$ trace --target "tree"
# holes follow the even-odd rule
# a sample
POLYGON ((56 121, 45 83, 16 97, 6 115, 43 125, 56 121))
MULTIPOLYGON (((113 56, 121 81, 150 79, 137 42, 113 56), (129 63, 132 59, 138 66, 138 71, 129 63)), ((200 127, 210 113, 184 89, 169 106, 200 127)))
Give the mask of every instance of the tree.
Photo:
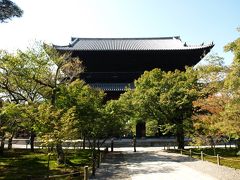
POLYGON ((102 108, 103 104, 102 105, 104 94, 102 91, 92 89, 90 86, 79 80, 74 81, 68 85, 62 85, 59 92, 57 96, 56 106, 61 109, 68 109, 74 107, 76 108, 76 114, 78 121, 77 126, 78 130, 78 134, 75 135, 76 138, 81 138, 85 139, 86 138, 90 139, 91 138, 90 134, 92 133, 91 128, 95 126, 94 119, 98 119, 99 113, 99 109, 102 108))
POLYGON ((3 107, 1 108, 0 115, 0 128, 1 144, 0 153, 3 153, 4 147, 4 142, 7 137, 8 139, 8 149, 11 149, 12 147, 12 140, 15 134, 20 128, 21 127, 20 125, 22 121, 22 107, 20 104, 10 103, 4 103, 3 107))
POLYGON ((40 125, 37 119, 38 114, 39 113, 38 108, 38 107, 40 104, 39 102, 29 102, 31 103, 26 103, 23 105, 22 112, 23 121, 21 123, 21 127, 30 134, 30 148, 33 153, 34 151, 34 147, 35 137, 37 136, 38 130, 38 129, 40 125))
POLYGON ((0 51, 0 92, 3 99, 16 103, 16 104, 30 102, 35 102, 40 101, 43 97, 41 91, 42 87, 36 82, 32 80, 32 74, 34 70, 32 64, 32 62, 34 57, 28 58, 30 59, 22 58, 24 53, 19 51, 15 54, 11 54, 6 52, 7 51, 0 51))
MULTIPOLYGON (((90 142, 98 142, 101 140, 105 141, 105 140, 113 135, 118 132, 118 129, 121 129, 121 124, 115 117, 112 112, 112 108, 108 105, 104 105, 104 99, 105 95, 103 91, 98 89, 93 89, 82 81, 80 80, 76 80, 70 84, 61 86, 59 93, 57 95, 56 107, 60 109, 64 109, 66 110, 73 107, 76 109, 76 117, 77 119, 76 128, 78 128, 78 133, 74 136, 79 139, 79 137, 88 139, 92 148, 96 147, 96 144, 90 142)), ((102 141, 99 145, 104 143, 102 141)))
MULTIPOLYGON (((19 50, 16 55, 9 54, 3 51, 2 51, 0 56, 1 60, 0 65, 0 88, 1 92, 4 96, 4 98, 19 104, 22 104, 26 102, 33 104, 43 101, 50 101, 52 106, 55 107, 57 94, 59 92, 61 84, 67 84, 73 81, 77 78, 79 78, 80 74, 83 70, 81 61, 77 58, 72 58, 70 54, 60 54, 54 49, 52 47, 45 44, 36 44, 36 46, 24 52, 19 50)), ((61 148, 61 144, 56 147, 59 157, 63 154, 61 148)), ((63 163, 63 157, 61 157, 58 162, 63 163)), ((62 141, 57 141, 60 143, 62 141)), ((28 118, 29 120, 32 118, 28 118)))
MULTIPOLYGON (((60 90, 60 85, 67 84, 71 82, 80 77, 80 73, 82 73, 83 69, 82 62, 77 58, 72 58, 70 54, 60 54, 52 47, 46 44, 44 44, 36 48, 27 52, 21 54, 21 58, 31 61, 30 67, 32 67, 32 71, 30 71, 30 76, 32 80, 42 87, 41 93, 43 98, 50 101, 54 111, 55 111, 57 98, 57 94, 60 90)), ((64 163, 64 154, 61 141, 57 140, 56 149, 58 156, 58 163, 64 163)), ((58 112, 57 108, 55 112, 58 112)), ((57 118, 60 120, 62 119, 57 118)))
POLYGON ((6 101, 9 101, 16 104, 20 104, 24 107, 25 111, 25 116, 22 126, 24 123, 24 130, 30 132, 30 137, 31 150, 34 151, 34 139, 35 133, 33 129, 34 125, 34 117, 30 110, 34 111, 33 105, 43 100, 42 86, 40 85, 32 79, 32 74, 33 68, 32 64, 33 58, 29 59, 23 58, 23 52, 18 51, 17 53, 13 54, 8 53, 5 51, 1 51, 0 54, 0 97, 6 101), (27 114, 31 115, 32 117, 28 116, 27 118, 27 114), (28 106, 29 103, 33 106, 28 106))
MULTIPOLYGON (((75 118, 72 129, 76 129, 72 137, 78 138, 87 139, 89 144, 92 151, 92 158, 93 168, 95 168, 96 159, 97 153, 96 149, 100 150, 100 148, 107 138, 114 136, 121 128, 121 121, 117 121, 120 119, 115 119, 110 106, 106 106, 103 104, 105 95, 104 92, 98 89, 93 89, 82 81, 80 80, 76 80, 68 85, 62 85, 58 93, 57 94, 56 107, 65 111, 74 107, 75 111, 75 118)), ((95 169, 93 169, 93 176, 95 172, 95 169)))
POLYGON ((56 146, 57 156, 57 160, 59 164, 65 163, 64 162, 64 152, 61 145, 64 140, 72 139, 75 136, 73 136, 76 132, 75 122, 76 118, 75 117, 76 111, 74 107, 71 108, 64 112, 64 110, 60 109, 58 109, 54 106, 48 103, 42 103, 38 108, 38 115, 36 119, 37 119, 39 125, 37 126, 38 128, 38 133, 41 139, 46 145, 51 146, 56 146))
POLYGON ((194 103, 195 110, 193 118, 194 129, 193 134, 193 140, 201 144, 210 144, 214 149, 216 143, 222 140, 223 137, 227 137, 226 140, 230 140, 232 138, 238 139, 240 136, 239 109, 240 105, 238 100, 233 98, 223 91, 220 91, 216 93, 208 96, 204 98, 197 99, 194 103))
POLYGON ((222 112, 223 113, 228 99, 221 94, 216 95, 216 94, 212 95, 207 96, 209 97, 204 98, 200 98, 193 102, 195 109, 193 117, 192 116, 193 122, 193 126, 194 130, 192 134, 192 138, 193 142, 194 143, 198 145, 203 145, 210 144, 214 149, 215 151, 215 146, 217 142, 221 141, 225 134, 222 127, 219 125, 224 121, 224 117, 222 116, 222 112))
POLYGON ((222 91, 224 80, 228 71, 228 66, 227 68, 224 64, 223 58, 219 56, 216 54, 210 54, 212 55, 208 55, 205 59, 206 64, 197 65, 196 70, 196 72, 198 76, 198 84, 202 86, 201 91, 202 97, 207 97, 208 95, 212 95, 221 91, 222 91))
POLYGON ((133 109, 131 102, 130 104, 131 99, 130 97, 130 93, 125 93, 123 97, 123 95, 117 100, 112 100, 108 101, 105 107, 105 110, 108 115, 109 118, 115 121, 114 124, 116 126, 111 126, 113 127, 112 136, 116 137, 123 136, 132 136, 134 131, 135 131, 134 126, 134 119, 135 115, 133 112, 134 107, 133 109))
MULTIPOLYGON (((226 52, 231 52, 234 54, 234 58, 229 70, 229 71, 226 77, 224 85, 225 91, 226 89, 228 94, 229 92, 234 98, 238 97, 239 99, 240 95, 240 88, 239 90, 240 84, 240 38, 237 38, 236 40, 232 42, 227 44, 224 48, 226 52)), ((240 29, 237 30, 240 32, 240 29)))
POLYGON ((118 126, 118 130, 114 132, 116 132, 115 136, 133 136, 135 133, 136 122, 138 121, 138 111, 134 111, 136 108, 132 102, 133 98, 133 90, 132 92, 129 88, 124 94, 122 94, 118 100, 114 100, 108 101, 105 108, 108 112, 112 119, 114 119, 120 124, 116 125, 118 126))
MULTIPOLYGON (((239 54, 240 50, 240 37, 238 38, 232 42, 231 42, 226 45, 225 45, 224 49, 226 52, 230 52, 229 51, 233 53, 234 54, 234 58, 233 61, 239 61, 240 59, 240 52, 239 54)), ((238 30, 236 31, 240 32, 240 27, 236 29, 238 30)))
POLYGON ((230 43, 225 46, 225 51, 230 51, 234 53, 234 58, 233 62, 230 67, 224 67, 221 61, 215 61, 219 58, 213 57, 209 60, 214 60, 214 61, 210 61, 211 63, 199 69, 199 74, 203 76, 200 76, 200 80, 204 79, 207 81, 203 81, 203 89, 204 95, 194 102, 195 108, 195 112, 193 117, 194 125, 194 138, 199 140, 200 138, 204 139, 210 139, 213 146, 216 140, 217 141, 223 136, 227 136, 228 139, 233 138, 237 139, 240 137, 240 133, 239 114, 238 110, 240 106, 240 91, 239 87, 240 83, 240 53, 239 55, 240 47, 240 37, 234 41, 230 43))
POLYGON ((184 148, 184 136, 185 126, 188 125, 191 117, 193 108, 191 103, 198 97, 198 90, 197 75, 192 68, 188 68, 183 72, 177 70, 173 72, 164 72, 159 69, 155 69, 151 71, 146 71, 139 79, 135 81, 135 89, 128 91, 119 98, 131 97, 129 102, 133 108, 133 114, 135 114, 135 119, 139 119, 142 121, 153 120, 157 121, 158 125, 164 133, 171 131, 177 136, 178 148, 184 148))
MULTIPOLYGON (((225 94, 229 97, 229 101, 226 105, 225 111, 224 111, 223 115, 225 119, 225 120, 222 124, 223 129, 224 129, 226 134, 229 134, 232 138, 239 139, 240 135, 240 130, 239 132, 240 127, 239 120, 239 114, 238 110, 240 106, 240 38, 237 38, 237 39, 232 42, 231 42, 224 47, 226 52, 227 51, 231 51, 234 55, 233 63, 231 65, 229 69, 229 71, 225 79, 224 86, 224 90, 225 94)), ((240 30, 238 27, 238 31, 240 32, 240 30)))
POLYGON ((192 118, 193 120, 193 130, 191 136, 194 143, 199 145, 206 144, 211 144, 212 147, 215 147, 215 144, 222 138, 223 134, 219 126, 219 122, 223 120, 221 113, 224 111, 225 105, 228 99, 222 89, 223 89, 225 76, 226 76, 228 69, 223 63, 223 58, 216 55, 209 55, 206 60, 207 64, 197 66, 198 81, 202 88, 201 89, 200 95, 197 100, 193 102, 194 106, 194 113, 192 118))
POLYGON ((44 44, 44 45, 39 47, 40 49, 38 53, 33 50, 24 54, 25 58, 29 59, 33 59, 32 62, 34 67, 34 71, 32 71, 32 78, 33 80, 44 88, 43 97, 50 100, 52 105, 55 106, 57 93, 59 91, 59 87, 63 84, 67 84, 73 81, 77 78, 79 78, 81 73, 83 72, 83 68, 82 63, 78 58, 72 58, 70 54, 61 54, 57 52, 54 48, 48 45, 44 44), (41 57, 38 56, 41 55, 41 57))
MULTIPOLYGON (((226 104, 225 109, 222 113, 223 120, 220 124, 219 122, 219 126, 224 134, 231 138, 235 139, 239 139, 240 137, 240 125, 239 118, 240 116, 239 112, 240 104, 239 102, 235 103, 234 101, 231 101, 226 104)), ((240 148, 240 146, 238 143, 238 148, 240 148)))
POLYGON ((21 17, 23 13, 23 12, 16 4, 9 0, 0 0, 0 22, 6 22, 7 19, 10 19, 14 17, 21 17))
POLYGON ((2 98, 8 101, 12 102, 16 104, 20 104, 24 105, 25 109, 25 116, 24 125, 26 131, 30 132, 30 138, 31 150, 34 151, 34 139, 35 133, 33 128, 34 126, 34 119, 33 112, 35 111, 37 104, 44 99, 43 87, 33 80, 32 75, 34 70, 32 60, 37 57, 31 56, 33 58, 25 58, 24 53, 20 51, 14 54, 7 53, 6 51, 1 51, 0 54, 0 91, 2 98), (30 114, 30 110, 32 111, 30 114))

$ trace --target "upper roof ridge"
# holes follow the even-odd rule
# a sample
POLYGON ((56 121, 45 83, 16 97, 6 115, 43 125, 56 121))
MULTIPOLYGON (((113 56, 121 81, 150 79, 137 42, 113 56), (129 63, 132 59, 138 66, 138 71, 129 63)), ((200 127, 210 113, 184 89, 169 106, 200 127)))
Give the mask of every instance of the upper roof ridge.
POLYGON ((180 37, 181 36, 170 36, 168 37, 135 37, 119 38, 91 38, 73 37, 72 36, 71 41, 74 42, 77 40, 160 40, 160 39, 162 40, 167 39, 171 40, 172 39, 176 39, 181 40, 180 37))

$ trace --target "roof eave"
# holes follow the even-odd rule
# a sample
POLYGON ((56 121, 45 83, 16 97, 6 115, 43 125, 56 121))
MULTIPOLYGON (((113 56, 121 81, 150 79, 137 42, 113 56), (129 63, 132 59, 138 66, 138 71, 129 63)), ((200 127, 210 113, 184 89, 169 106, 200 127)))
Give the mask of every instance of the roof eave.
POLYGON ((84 52, 89 51, 107 51, 111 52, 118 51, 133 51, 131 52, 136 51, 181 51, 194 50, 205 49, 209 49, 207 48, 212 49, 214 46, 214 44, 209 44, 211 45, 197 46, 191 46, 184 48, 177 48, 173 49, 175 48, 169 49, 171 48, 167 49, 169 48, 161 49, 79 49, 68 46, 55 46, 54 44, 54 48, 60 51, 86 51, 84 52))

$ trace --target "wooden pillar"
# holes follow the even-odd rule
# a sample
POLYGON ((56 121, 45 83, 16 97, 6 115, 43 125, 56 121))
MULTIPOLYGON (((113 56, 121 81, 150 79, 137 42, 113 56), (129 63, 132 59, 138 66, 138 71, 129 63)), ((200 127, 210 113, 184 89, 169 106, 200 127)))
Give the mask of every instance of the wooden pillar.
POLYGON ((220 157, 218 153, 217 156, 217 165, 220 165, 220 157))
POLYGON ((88 180, 88 166, 85 166, 84 169, 84 180, 88 180))
POLYGON ((204 161, 204 155, 202 150, 201 153, 201 160, 204 161))

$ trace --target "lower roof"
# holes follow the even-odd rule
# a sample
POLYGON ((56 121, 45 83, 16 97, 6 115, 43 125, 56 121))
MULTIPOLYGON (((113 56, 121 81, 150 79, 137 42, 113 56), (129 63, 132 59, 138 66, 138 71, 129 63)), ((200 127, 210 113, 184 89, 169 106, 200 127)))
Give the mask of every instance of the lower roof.
POLYGON ((121 91, 121 92, 126 90, 127 88, 134 89, 134 84, 132 83, 89 83, 89 85, 93 88, 98 88, 105 91, 121 91))

